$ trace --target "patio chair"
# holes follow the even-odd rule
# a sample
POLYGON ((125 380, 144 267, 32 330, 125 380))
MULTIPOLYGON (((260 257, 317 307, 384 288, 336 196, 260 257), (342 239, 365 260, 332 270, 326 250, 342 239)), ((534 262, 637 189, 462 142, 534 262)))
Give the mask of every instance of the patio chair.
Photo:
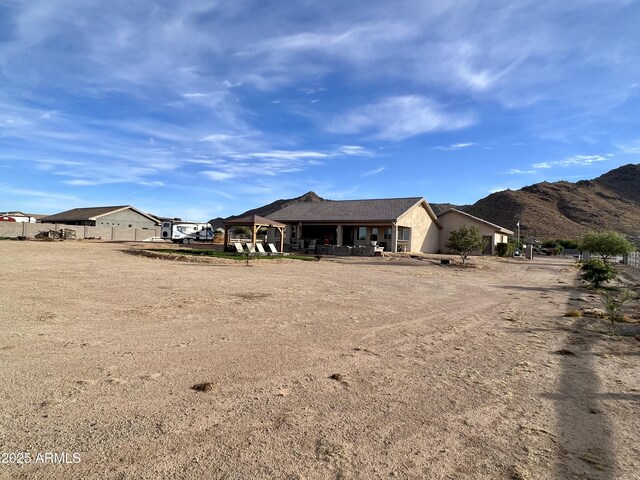
POLYGON ((253 244, 253 243, 248 242, 247 244, 246 242, 246 246, 248 253, 256 253, 256 250, 253 244))
POLYGON ((307 249, 306 250, 307 253, 314 253, 316 249, 317 240, 314 239, 309 241, 309 245, 307 249))
POLYGON ((278 252, 278 251, 273 243, 269 243, 268 245, 269 253, 272 254, 278 254, 282 252, 278 252))
POLYGON ((256 243, 255 247, 257 251, 257 253, 262 255, 266 255, 267 252, 265 250, 262 244, 263 243, 256 243))
POLYGON ((244 253, 244 250, 241 243, 240 242, 236 242, 233 244, 236 250, 236 253, 244 253))

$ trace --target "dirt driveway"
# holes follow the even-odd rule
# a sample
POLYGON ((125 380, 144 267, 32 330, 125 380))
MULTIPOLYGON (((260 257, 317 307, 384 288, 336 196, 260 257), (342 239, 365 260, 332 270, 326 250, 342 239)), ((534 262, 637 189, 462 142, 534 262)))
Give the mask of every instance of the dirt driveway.
POLYGON ((575 284, 576 271, 569 260, 553 258, 507 262, 496 259, 474 259, 477 268, 444 267, 429 261, 397 258, 344 260, 260 262, 251 267, 228 263, 191 263, 127 256, 128 245, 84 242, 54 243, 0 241, 0 448, 1 453, 28 452, 31 463, 15 466, 17 456, 2 455, 1 478, 234 479, 275 478, 532 478, 640 478, 640 341, 598 334, 602 321, 562 317, 568 309, 599 305, 599 300, 575 284), (192 385, 211 382, 209 391, 193 391, 192 385))

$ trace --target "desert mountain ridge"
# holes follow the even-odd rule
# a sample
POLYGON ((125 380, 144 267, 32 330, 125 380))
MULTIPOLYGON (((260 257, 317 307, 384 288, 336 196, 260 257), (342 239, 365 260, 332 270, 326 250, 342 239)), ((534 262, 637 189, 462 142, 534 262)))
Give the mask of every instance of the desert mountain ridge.
POLYGON ((469 213, 512 230, 516 230, 516 223, 520 222, 521 236, 544 239, 553 238, 578 238, 590 230, 614 230, 635 238, 640 237, 640 164, 628 164, 610 171, 592 180, 582 180, 574 183, 566 181, 536 183, 518 190, 507 190, 491 194, 464 209, 469 213))
MULTIPOLYGON (((511 230, 516 230, 516 225, 519 221, 521 236, 541 239, 560 238, 578 238, 590 230, 615 230, 640 241, 640 164, 629 164, 617 168, 591 180, 582 180, 574 183, 566 181, 536 183, 517 190, 507 190, 494 193, 477 201, 472 205, 456 205, 448 203, 430 203, 436 213, 452 208, 456 208, 511 230)), ((277 200, 269 204, 226 218, 233 219, 253 214, 266 217, 279 209, 296 202, 318 202, 329 201, 310 191, 296 198, 277 200)), ((225 219, 219 217, 209 221, 215 228, 221 227, 225 219)))
POLYGON ((290 199, 280 199, 263 206, 248 210, 238 215, 233 215, 226 218, 218 217, 209 221, 213 228, 215 229, 223 227, 225 220, 231 220, 247 216, 254 215, 265 217, 293 203, 300 202, 317 202, 328 201, 318 196, 314 191, 310 191, 300 196, 290 199))

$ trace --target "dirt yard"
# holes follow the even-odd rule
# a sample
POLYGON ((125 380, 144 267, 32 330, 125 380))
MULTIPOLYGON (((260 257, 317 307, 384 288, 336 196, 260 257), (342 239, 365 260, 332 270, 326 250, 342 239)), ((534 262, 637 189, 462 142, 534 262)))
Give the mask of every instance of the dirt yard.
POLYGON ((49 243, 0 241, 0 425, 1 479, 160 479, 314 479, 339 478, 640 479, 640 342, 632 337, 610 337, 606 320, 563 317, 569 309, 603 306, 589 290, 577 286, 576 271, 569 260, 554 258, 514 261, 474 259, 475 268, 446 267, 427 260, 391 258, 324 259, 318 262, 260 261, 248 268, 241 263, 179 262, 123 254, 130 245, 86 242, 49 243), (190 387, 209 382, 199 392, 190 387))

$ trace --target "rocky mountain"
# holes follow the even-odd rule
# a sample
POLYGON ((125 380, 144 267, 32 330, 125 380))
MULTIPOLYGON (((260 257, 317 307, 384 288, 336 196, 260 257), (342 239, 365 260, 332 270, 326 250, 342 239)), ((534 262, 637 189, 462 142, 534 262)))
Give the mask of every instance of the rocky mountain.
POLYGON ((521 236, 543 239, 548 238, 578 238, 589 230, 615 230, 633 237, 640 237, 640 164, 630 164, 615 169, 592 180, 584 180, 573 183, 565 181, 540 183, 525 187, 519 190, 506 190, 492 194, 464 209, 466 212, 515 231, 517 222, 520 222, 521 236))
POLYGON ((322 198, 312 191, 310 191, 300 196, 290 199, 283 199, 277 200, 269 204, 246 211, 238 215, 234 215, 226 218, 219 217, 211 220, 209 222, 213 227, 215 229, 223 227, 225 220, 230 220, 256 214, 255 215, 266 217, 270 214, 292 203, 299 202, 321 202, 326 200, 322 198))

